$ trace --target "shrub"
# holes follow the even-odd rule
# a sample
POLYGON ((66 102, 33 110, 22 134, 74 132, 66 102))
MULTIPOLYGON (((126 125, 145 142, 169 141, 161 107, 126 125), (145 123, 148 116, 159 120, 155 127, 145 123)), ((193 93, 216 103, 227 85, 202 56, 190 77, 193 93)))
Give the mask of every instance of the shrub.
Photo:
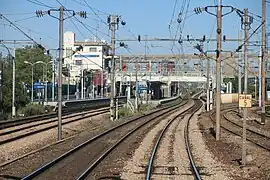
POLYGON ((119 118, 129 116, 133 114, 127 107, 121 107, 119 110, 119 118))
POLYGON ((151 105, 140 105, 139 110, 139 111, 143 111, 141 112, 145 111, 149 111, 153 109, 153 106, 151 105))
POLYGON ((52 111, 51 107, 47 106, 43 106, 39 104, 29 104, 24 107, 18 110, 18 114, 21 114, 26 117, 29 116, 44 114, 44 113, 52 111))

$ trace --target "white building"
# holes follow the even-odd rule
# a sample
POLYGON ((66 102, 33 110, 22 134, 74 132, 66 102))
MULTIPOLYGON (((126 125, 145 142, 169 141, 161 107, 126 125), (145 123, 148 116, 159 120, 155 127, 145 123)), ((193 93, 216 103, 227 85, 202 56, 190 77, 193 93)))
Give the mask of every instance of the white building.
POLYGON ((70 84, 75 84, 78 79, 80 76, 82 70, 100 70, 104 69, 104 57, 108 56, 110 48, 110 46, 104 42, 100 42, 94 41, 90 42, 89 40, 81 41, 76 41, 75 37, 75 33, 71 32, 65 32, 64 35, 64 64, 66 67, 70 67, 70 84), (77 51, 74 55, 73 53, 78 47, 82 47, 80 51, 77 51))

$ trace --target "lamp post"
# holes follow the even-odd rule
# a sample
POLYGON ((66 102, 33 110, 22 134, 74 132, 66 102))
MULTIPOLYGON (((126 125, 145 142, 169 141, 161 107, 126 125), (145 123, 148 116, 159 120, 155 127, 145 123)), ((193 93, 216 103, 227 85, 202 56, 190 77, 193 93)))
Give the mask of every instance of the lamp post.
POLYGON ((34 83, 34 76, 33 78, 34 74, 33 76, 34 72, 33 74, 33 68, 35 64, 41 64, 45 63, 42 61, 38 61, 34 63, 32 63, 28 61, 24 61, 25 64, 30 64, 32 67, 32 84, 31 99, 32 103, 34 101, 33 96, 34 85, 33 87, 34 83))
POLYGON ((47 85, 48 85, 47 82, 48 82, 47 75, 47 68, 48 64, 53 63, 53 61, 50 61, 46 63, 47 62, 42 61, 38 61, 35 63, 39 63, 45 65, 45 70, 46 74, 45 75, 45 101, 47 102, 48 101, 47 94, 47 88, 48 90, 47 85))

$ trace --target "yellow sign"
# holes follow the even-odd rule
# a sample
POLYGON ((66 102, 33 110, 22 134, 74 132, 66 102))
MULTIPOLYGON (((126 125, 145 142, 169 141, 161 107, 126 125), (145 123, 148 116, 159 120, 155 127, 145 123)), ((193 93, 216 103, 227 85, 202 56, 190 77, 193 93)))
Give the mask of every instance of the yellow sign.
POLYGON ((245 95, 241 94, 243 95, 239 95, 239 107, 244 107, 242 108, 248 107, 252 107, 252 95, 245 95))

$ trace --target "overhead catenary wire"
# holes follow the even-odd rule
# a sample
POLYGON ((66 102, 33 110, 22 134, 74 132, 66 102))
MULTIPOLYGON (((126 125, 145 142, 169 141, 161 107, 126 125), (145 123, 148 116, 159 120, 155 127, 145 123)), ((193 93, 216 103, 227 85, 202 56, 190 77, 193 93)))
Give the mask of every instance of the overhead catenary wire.
POLYGON ((37 0, 26 0, 29 2, 43 7, 50 8, 54 8, 54 7, 47 5, 37 0))
POLYGON ((4 19, 12 25, 15 29, 19 31, 29 39, 32 41, 36 44, 41 46, 41 44, 36 41, 26 33, 22 30, 14 23, 4 16, 5 15, 0 14, 0 17, 4 19))
MULTIPOLYGON (((99 12, 100 14, 104 15, 108 16, 106 15, 110 15, 110 14, 100 10, 93 7, 91 7, 92 9, 99 12)), ((81 5, 85 6, 87 4, 81 3, 83 2, 76 0, 72 0, 75 2, 81 5)))
POLYGON ((16 13, 2 13, 3 15, 10 16, 14 16, 12 15, 16 16, 14 15, 20 15, 18 16, 23 15, 30 15, 36 13, 34 12, 20 12, 16 13))
POLYGON ((31 19, 36 18, 38 17, 35 15, 33 16, 32 16, 20 19, 12 21, 14 22, 18 22, 31 19))
POLYGON ((84 0, 85 3, 90 9, 101 21, 103 23, 106 25, 108 24, 102 19, 100 17, 94 10, 87 2, 88 1, 84 0))
MULTIPOLYGON (((83 26, 85 27, 83 28, 85 28, 95 37, 100 41, 103 41, 98 37, 97 37, 93 31, 88 27, 87 28, 86 24, 81 21, 75 16, 73 18, 77 21, 83 26)), ((64 7, 65 10, 67 8, 58 0, 56 0, 60 5, 64 7)), ((70 11, 68 12, 71 14, 72 14, 70 11)))
POLYGON ((77 30, 81 35, 83 37, 86 39, 87 38, 81 31, 70 17, 71 24, 72 23, 77 30))

